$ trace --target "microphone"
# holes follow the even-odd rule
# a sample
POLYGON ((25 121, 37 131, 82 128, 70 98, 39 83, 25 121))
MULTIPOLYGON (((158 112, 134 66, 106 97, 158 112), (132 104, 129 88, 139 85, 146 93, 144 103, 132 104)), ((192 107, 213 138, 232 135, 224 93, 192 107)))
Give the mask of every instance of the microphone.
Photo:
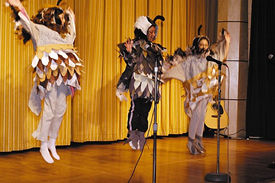
POLYGON ((224 63, 218 60, 217 60, 210 56, 207 56, 206 59, 208 61, 217 63, 219 65, 225 65, 227 68, 227 64, 224 63))
POLYGON ((147 43, 145 46, 145 49, 150 52, 154 54, 157 60, 163 60, 161 53, 161 52, 156 50, 151 47, 152 46, 147 43))
POLYGON ((269 60, 271 61, 274 57, 274 55, 273 54, 269 54, 268 57, 269 60))
POLYGON ((152 48, 150 44, 149 46, 148 42, 145 46, 145 48, 146 50, 151 52, 155 54, 158 52, 152 48))

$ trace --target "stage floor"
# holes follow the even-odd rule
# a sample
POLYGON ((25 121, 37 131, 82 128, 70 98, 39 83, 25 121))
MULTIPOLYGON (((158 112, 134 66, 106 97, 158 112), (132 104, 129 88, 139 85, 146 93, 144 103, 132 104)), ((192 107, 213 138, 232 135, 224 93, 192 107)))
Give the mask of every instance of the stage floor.
MULTIPOLYGON (((131 150, 128 144, 123 145, 123 142, 115 142, 102 144, 94 143, 76 144, 66 147, 58 147, 57 150, 62 159, 52 164, 45 163, 39 153, 39 149, 34 149, 25 151, 8 153, 0 153, 0 182, 56 182, 60 183, 67 182, 73 182, 77 183, 81 182, 110 183, 126 183, 130 177, 137 160, 141 152, 131 150)), ((204 178, 207 173, 216 172, 216 145, 217 143, 216 138, 204 138, 204 142, 207 152, 202 155, 190 155, 186 147, 187 137, 179 136, 181 137, 164 137, 157 140, 157 183, 177 183, 181 182, 188 183, 196 183, 205 182, 204 178)), ((275 169, 268 168, 268 165, 275 160, 275 141, 249 140, 227 140, 221 137, 220 160, 220 172, 227 173, 228 168, 233 183, 244 183, 263 182, 265 183, 275 181, 275 169), (227 147, 229 147, 229 157, 227 151, 227 147)), ((152 183, 153 139, 148 139, 144 152, 133 176, 131 182, 136 183, 152 183)))

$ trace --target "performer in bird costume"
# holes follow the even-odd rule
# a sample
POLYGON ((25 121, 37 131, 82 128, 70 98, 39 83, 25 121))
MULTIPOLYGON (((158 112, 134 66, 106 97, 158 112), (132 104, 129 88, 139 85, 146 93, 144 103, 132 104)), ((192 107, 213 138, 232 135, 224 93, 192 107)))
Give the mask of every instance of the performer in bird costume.
MULTIPOLYGON (((124 60, 126 64, 126 67, 119 80, 117 85, 117 89, 116 93, 121 101, 125 99, 124 92, 129 90, 131 99, 131 106, 128 115, 128 135, 129 137, 127 141, 133 149, 137 150, 138 149, 142 150, 144 146, 145 140, 144 134, 148 128, 148 114, 151 108, 152 102, 154 100, 155 92, 154 69, 156 62, 160 76, 162 71, 163 59, 163 53, 166 49, 159 44, 153 42, 156 39, 158 27, 156 23, 158 19, 164 21, 164 16, 156 16, 153 20, 146 16, 140 16, 136 21, 134 27, 135 38, 133 40, 129 39, 124 43, 117 44, 120 50, 120 55, 124 60)), ((158 91, 157 96, 157 102, 158 102, 160 95, 158 91)), ((157 82, 160 82, 159 78, 157 82)))
POLYGON ((57 5, 50 6, 39 10, 37 14, 31 18, 28 15, 20 0, 8 0, 7 2, 14 14, 16 29, 19 36, 23 38, 24 43, 30 40, 32 40, 35 55, 31 64, 35 72, 34 85, 30 95, 29 104, 30 109, 38 116, 41 111, 41 102, 44 98, 44 106, 42 115, 37 130, 33 133, 33 137, 41 141, 40 153, 47 163, 53 163, 54 161, 51 155, 58 161, 60 158, 56 151, 55 145, 59 130, 67 105, 66 100, 66 96, 70 95, 74 95, 75 90, 80 90, 79 80, 82 64, 73 45, 76 36, 75 23, 75 17, 73 12, 70 8, 64 9, 59 5, 61 0, 57 1, 57 5), (49 149, 51 153, 50 156, 49 149))
POLYGON ((198 36, 194 38, 192 46, 183 51, 179 48, 170 59, 171 59, 171 63, 174 63, 172 67, 163 74, 163 79, 171 79, 173 78, 182 81, 183 85, 185 89, 186 93, 185 105, 184 105, 186 114, 190 117, 190 120, 188 134, 188 142, 187 146, 191 154, 198 154, 206 152, 202 142, 205 115, 208 102, 210 102, 217 93, 218 79, 218 66, 215 62, 207 62, 206 57, 210 55, 217 60, 225 61, 227 57, 230 43, 230 36, 228 32, 223 29, 222 33, 216 43, 210 46, 210 41, 208 37, 200 34, 201 25, 198 31, 198 36))

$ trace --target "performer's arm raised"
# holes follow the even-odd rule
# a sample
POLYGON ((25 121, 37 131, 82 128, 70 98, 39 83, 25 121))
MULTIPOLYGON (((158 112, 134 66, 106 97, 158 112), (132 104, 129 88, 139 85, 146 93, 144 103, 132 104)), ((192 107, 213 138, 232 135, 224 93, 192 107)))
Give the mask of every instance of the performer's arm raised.
POLYGON ((228 54, 230 43, 231 38, 230 35, 227 30, 223 29, 220 36, 219 37, 216 43, 211 46, 210 50, 214 53, 213 57, 218 60, 223 61, 225 61, 228 55, 228 54))

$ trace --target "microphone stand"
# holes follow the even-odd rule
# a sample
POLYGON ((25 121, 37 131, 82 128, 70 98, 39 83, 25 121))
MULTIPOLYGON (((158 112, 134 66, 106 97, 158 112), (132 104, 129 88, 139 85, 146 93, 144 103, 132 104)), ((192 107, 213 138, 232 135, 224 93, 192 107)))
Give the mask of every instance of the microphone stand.
POLYGON ((153 133, 153 178, 152 182, 155 183, 156 183, 156 167, 157 145, 157 130, 158 126, 157 121, 157 107, 158 101, 157 97, 158 91, 158 79, 157 81, 158 75, 158 61, 159 57, 157 55, 157 58, 155 60, 154 74, 155 78, 155 87, 154 92, 155 90, 154 101, 154 116, 153 133))
POLYGON ((220 137, 220 109, 221 91, 221 70, 222 62, 221 62, 216 64, 218 64, 218 117, 217 140, 217 159, 216 172, 214 173, 209 173, 205 176, 205 180, 209 182, 231 182, 231 176, 225 173, 220 173, 220 137))

